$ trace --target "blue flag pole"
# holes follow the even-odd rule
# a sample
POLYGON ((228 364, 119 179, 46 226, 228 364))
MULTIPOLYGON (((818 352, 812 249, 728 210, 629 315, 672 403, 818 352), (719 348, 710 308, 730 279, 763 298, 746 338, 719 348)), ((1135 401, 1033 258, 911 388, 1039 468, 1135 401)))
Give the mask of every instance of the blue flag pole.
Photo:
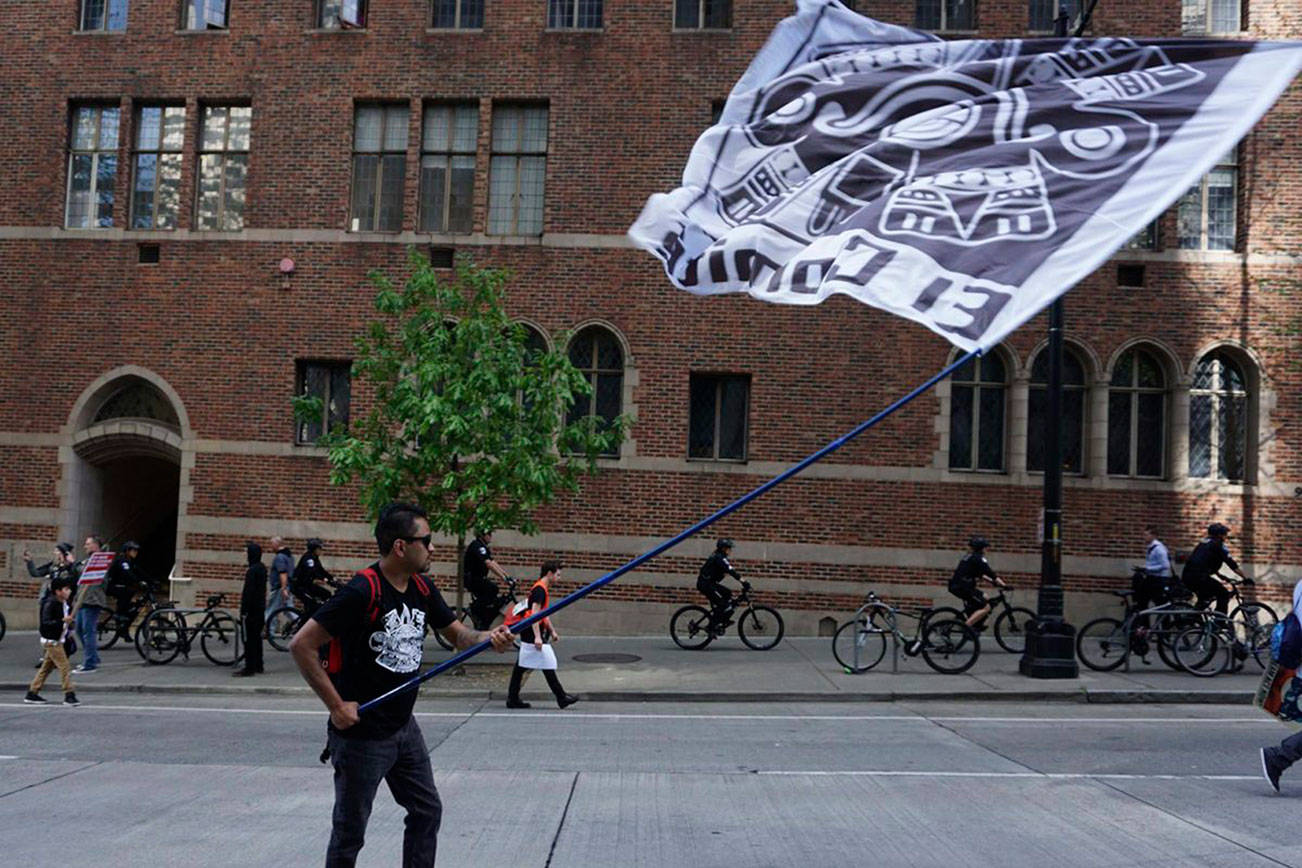
MULTIPOLYGON (((674 547, 715 522, 761 496, 836 450, 923 394, 963 365, 981 355, 980 349, 965 354, 904 396, 853 429, 768 481, 671 538, 537 613, 511 626, 512 633, 519 633, 534 623, 576 602, 628 572, 674 547)), ((491 647, 491 642, 484 640, 457 654, 440 664, 381 695, 360 705, 359 712, 364 712, 393 697, 409 690, 491 647)))

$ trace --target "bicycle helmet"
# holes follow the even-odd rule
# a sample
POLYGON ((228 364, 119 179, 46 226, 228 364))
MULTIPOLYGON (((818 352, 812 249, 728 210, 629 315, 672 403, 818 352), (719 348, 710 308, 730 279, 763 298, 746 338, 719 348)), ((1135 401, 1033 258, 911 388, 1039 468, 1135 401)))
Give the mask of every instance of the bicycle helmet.
POLYGON ((306 544, 307 550, 310 551, 322 548, 324 544, 320 538, 309 538, 306 544))
POLYGON ((1221 537, 1229 534, 1230 529, 1222 523, 1217 522, 1209 525, 1207 529, 1208 535, 1212 537, 1221 537))
POLYGON ((968 544, 973 550, 980 551, 988 547, 989 543, 984 537, 978 536, 974 536, 969 540, 968 544))
POLYGON ((729 538, 722 538, 717 540, 716 547, 717 552, 726 549, 731 549, 735 547, 734 541, 729 538))
POLYGON ((140 550, 140 545, 133 540, 129 540, 124 542, 121 548, 122 551, 136 550, 140 550))

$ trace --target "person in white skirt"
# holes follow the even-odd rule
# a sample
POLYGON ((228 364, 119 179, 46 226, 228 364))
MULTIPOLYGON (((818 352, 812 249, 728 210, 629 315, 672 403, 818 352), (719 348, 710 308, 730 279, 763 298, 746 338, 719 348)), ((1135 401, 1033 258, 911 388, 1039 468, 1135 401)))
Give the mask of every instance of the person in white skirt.
MULTIPOLYGON (((520 690, 528 670, 541 670, 556 699, 558 707, 563 709, 577 702, 579 698, 565 692, 556 674, 557 660, 550 643, 560 638, 549 618, 542 618, 521 632, 519 656, 510 676, 506 708, 531 708, 531 704, 520 699, 520 690)), ((548 608, 550 582, 560 576, 561 564, 555 559, 542 563, 539 579, 531 588, 526 604, 521 605, 512 620, 521 620, 548 608)))

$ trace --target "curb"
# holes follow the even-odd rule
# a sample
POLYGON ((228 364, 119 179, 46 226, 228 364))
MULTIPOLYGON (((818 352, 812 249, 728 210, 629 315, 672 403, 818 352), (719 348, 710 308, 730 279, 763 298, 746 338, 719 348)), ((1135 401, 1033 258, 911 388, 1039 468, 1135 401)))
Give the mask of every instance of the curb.
MULTIPOLYGON (((929 702, 1046 702, 1100 704, 1251 704, 1253 691, 1225 690, 1082 690, 1001 692, 963 691, 832 693, 793 692, 750 692, 578 691, 580 698, 586 702, 711 703, 850 703, 929 702)), ((228 695, 310 697, 315 695, 307 686, 204 685, 112 685, 78 684, 78 691, 86 694, 111 693, 174 695, 228 695)), ((506 692, 498 690, 453 690, 428 693, 427 699, 505 700, 506 692)), ((25 691, 29 683, 0 682, 0 690, 25 691)), ((543 694, 525 692, 525 697, 546 698, 543 694)))

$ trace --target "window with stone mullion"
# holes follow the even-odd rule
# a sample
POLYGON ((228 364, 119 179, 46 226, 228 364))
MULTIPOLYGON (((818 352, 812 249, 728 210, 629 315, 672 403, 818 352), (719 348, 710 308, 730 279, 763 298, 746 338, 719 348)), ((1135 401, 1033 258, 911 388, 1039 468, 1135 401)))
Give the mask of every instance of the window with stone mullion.
POLYGON ((180 188, 183 160, 185 110, 184 106, 142 106, 136 112, 135 147, 133 151, 133 174, 131 208, 131 229, 175 229, 180 208, 180 188))
POLYGON ((731 0, 675 0, 675 10, 674 27, 678 29, 727 29, 731 27, 731 0))
POLYGON ((1108 438, 1107 471, 1108 475, 1150 478, 1165 477, 1166 409, 1167 400, 1165 375, 1160 365, 1153 356, 1142 350, 1129 350, 1119 358, 1113 373, 1108 394, 1108 438))
POLYGON ((320 417, 310 420, 296 420, 296 441, 301 444, 311 444, 316 442, 325 434, 346 428, 349 420, 351 392, 351 363, 343 362, 301 361, 297 364, 297 394, 320 398, 322 405, 320 417))
POLYGON ((473 103, 427 105, 424 113, 420 173, 420 229, 429 232, 468 233, 472 231, 474 178, 478 131, 478 106, 473 103))
MULTIPOLYGON (((1079 474, 1083 472, 1084 419, 1086 391, 1083 365, 1073 352, 1063 351, 1060 451, 1063 471, 1079 474)), ((1042 351, 1033 365, 1028 400, 1027 465, 1029 471, 1040 472, 1045 471, 1045 456, 1048 433, 1047 407, 1048 351, 1042 351)))
POLYGON ((402 204, 407 138, 408 110, 405 105, 371 105, 357 105, 355 119, 351 231, 397 232, 402 229, 402 204))
POLYGON ((483 29, 484 0, 433 0, 433 17, 432 26, 437 29, 483 29))
POLYGON ((1189 476, 1241 482, 1245 477, 1248 454, 1247 428, 1248 424, 1248 395, 1242 370, 1235 361, 1222 352, 1213 352, 1199 361, 1195 368, 1194 381, 1190 393, 1189 440, 1189 476))
POLYGON ((1003 362, 994 354, 969 362, 956 371, 951 381, 949 468, 953 470, 976 471, 1003 471, 1005 452, 1006 376, 1003 362))
POLYGON ((923 29, 939 31, 963 31, 976 29, 975 0, 915 0, 915 26, 923 29))
POLYGON ((247 106, 205 106, 203 110, 199 156, 199 176, 196 211, 196 228, 202 230, 239 231, 243 229, 252 109, 247 106))
MULTIPOLYGON (((624 366, 622 349, 615 336, 603 328, 595 326, 584 329, 572 340, 568 352, 570 362, 586 379, 592 391, 590 395, 578 396, 568 409, 566 415, 566 425, 577 423, 588 417, 596 417, 604 428, 622 413, 622 394, 624 366)), ((617 445, 605 455, 618 456, 617 445)))
POLYGON ((68 190, 65 223, 68 228, 107 228, 113 225, 114 190, 118 157, 119 109, 114 106, 84 106, 76 106, 72 112, 69 136, 68 190))
POLYGON ((689 379, 689 433, 688 458, 742 461, 746 459, 746 443, 749 387, 749 377, 742 375, 692 374, 689 379))
POLYGON ((82 0, 80 23, 80 31, 121 31, 127 28, 128 0, 82 0))
POLYGON ((1234 250, 1236 245, 1236 225, 1237 167, 1236 150, 1225 156, 1180 199, 1177 210, 1178 232, 1178 246, 1183 249, 1234 250))
POLYGON ((183 0, 181 27, 186 30, 227 30, 227 0, 183 0))
POLYGON ((548 29, 598 29, 602 28, 603 0, 548 0, 548 29))
POLYGON ((501 235, 541 235, 543 228, 544 199, 548 132, 548 106, 498 104, 493 107, 492 136, 492 153, 490 161, 488 233, 501 235))

